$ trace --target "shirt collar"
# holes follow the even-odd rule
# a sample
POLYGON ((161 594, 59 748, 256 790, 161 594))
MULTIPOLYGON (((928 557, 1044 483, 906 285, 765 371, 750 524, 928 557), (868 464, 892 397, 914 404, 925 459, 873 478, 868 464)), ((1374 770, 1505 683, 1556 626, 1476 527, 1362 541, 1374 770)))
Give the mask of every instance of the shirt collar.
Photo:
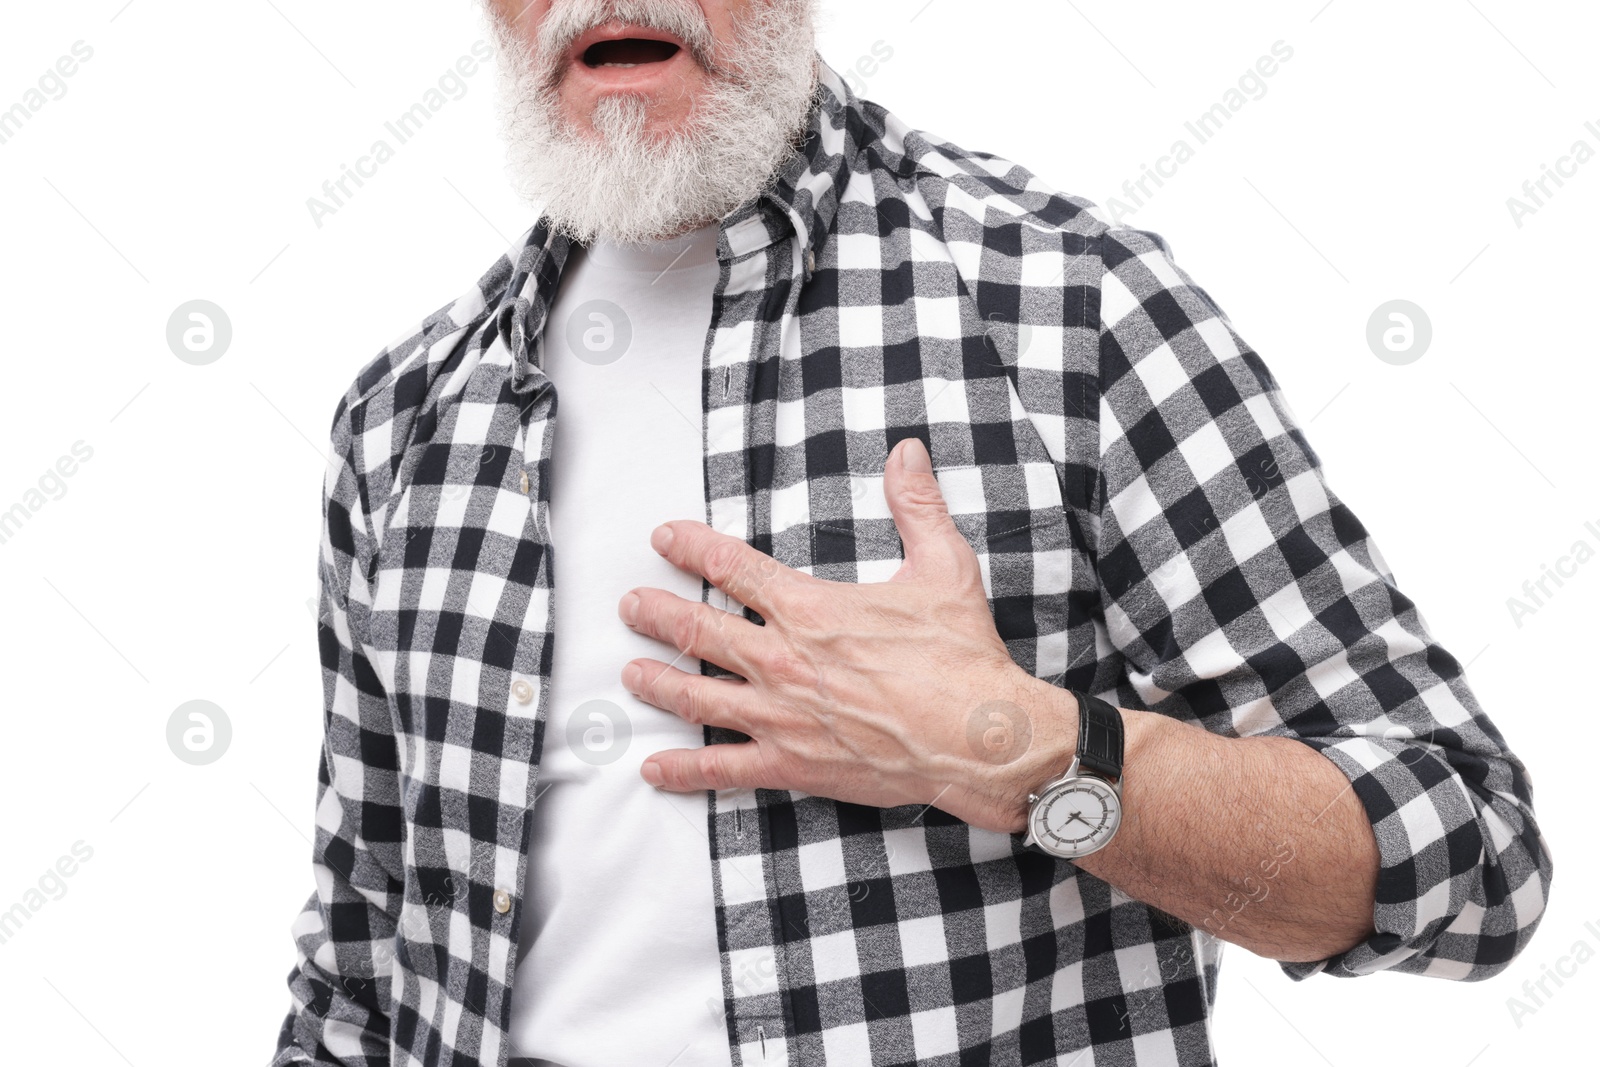
POLYGON ((831 230, 840 198, 855 162, 861 121, 860 103, 843 80, 820 56, 816 57, 818 80, 801 147, 780 166, 773 186, 723 219, 719 253, 724 258, 737 258, 761 250, 794 233, 803 249, 816 253, 831 230))

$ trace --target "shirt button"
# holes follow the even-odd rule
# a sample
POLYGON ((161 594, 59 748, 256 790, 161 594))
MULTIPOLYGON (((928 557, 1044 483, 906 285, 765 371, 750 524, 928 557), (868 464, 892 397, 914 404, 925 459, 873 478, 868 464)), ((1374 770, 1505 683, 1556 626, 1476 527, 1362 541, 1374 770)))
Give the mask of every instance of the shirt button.
POLYGON ((521 492, 525 495, 529 494, 530 490, 530 479, 526 469, 520 472, 519 484, 521 492))
POLYGON ((526 680, 519 679, 511 685, 512 695, 519 704, 527 705, 532 701, 534 694, 534 687, 526 680))
POLYGON ((493 904, 495 909, 498 913, 503 915, 508 913, 511 909, 511 898, 510 894, 503 890, 496 890, 493 896, 493 904))

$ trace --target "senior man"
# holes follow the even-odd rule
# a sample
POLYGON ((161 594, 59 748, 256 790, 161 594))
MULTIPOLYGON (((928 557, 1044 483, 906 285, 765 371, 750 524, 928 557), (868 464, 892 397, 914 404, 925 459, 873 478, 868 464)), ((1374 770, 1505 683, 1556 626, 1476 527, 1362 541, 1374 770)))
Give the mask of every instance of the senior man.
POLYGON ((1553 867, 1533 816, 1530 779, 1320 467, 1268 369, 1154 234, 1111 225, 1090 202, 1053 191, 1015 163, 955 147, 860 99, 815 54, 810 0, 492 0, 512 170, 538 221, 476 284, 362 369, 335 414, 320 563, 326 738, 317 790, 316 890, 294 928, 299 952, 275 1063, 681 1067, 769 1064, 1206 1064, 1222 942, 1273 957, 1291 977, 1402 972, 1473 981, 1505 969, 1539 924, 1553 867))

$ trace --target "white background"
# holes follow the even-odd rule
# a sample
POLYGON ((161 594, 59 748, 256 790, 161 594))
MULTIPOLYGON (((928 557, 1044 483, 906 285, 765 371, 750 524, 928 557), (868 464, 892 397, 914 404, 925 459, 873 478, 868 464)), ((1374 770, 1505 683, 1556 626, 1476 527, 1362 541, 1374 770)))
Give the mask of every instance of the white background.
MULTIPOLYGON (((265 1063, 288 1001, 289 923, 312 888, 309 852, 321 701, 312 612, 323 439, 336 402, 357 368, 419 318, 468 288, 531 220, 505 183, 487 69, 320 229, 305 205, 484 35, 470 3, 89 0, 16 6, 0 39, 0 109, 11 105, 79 39, 94 55, 0 152, 5 342, 0 511, 18 502, 78 440, 94 453, 0 550, 6 696, 0 911, 20 901, 79 840, 94 852, 0 952, 5 1062, 109 1065, 265 1063), (234 325, 232 348, 208 367, 180 363, 165 342, 168 315, 196 297, 222 305, 234 325), (211 766, 186 766, 166 746, 168 716, 192 698, 220 704, 233 724, 231 749, 211 766)), ((1518 1027, 1506 1001, 1582 941, 1600 951, 1593 822, 1594 606, 1600 559, 1586 564, 1519 626, 1506 602, 1581 539, 1600 549, 1593 436, 1595 259, 1600 160, 1589 163, 1519 228, 1505 201, 1600 123, 1591 4, 1348 0, 1212 5, 1035 0, 830 0, 821 53, 841 70, 882 42, 893 54, 865 80, 865 92, 917 126, 1021 162, 1055 187, 1106 203, 1281 39, 1294 57, 1132 220, 1160 233, 1276 373, 1337 490, 1354 509, 1533 777, 1540 823, 1556 858, 1554 898, 1532 946, 1499 978, 1471 985, 1394 974, 1290 983, 1272 962, 1229 948, 1215 1017, 1222 1064, 1502 1064, 1586 1062, 1600 960, 1587 963, 1518 1027), (1433 346, 1410 366, 1381 363, 1364 340, 1368 315, 1391 298, 1414 300, 1432 317, 1433 346)))

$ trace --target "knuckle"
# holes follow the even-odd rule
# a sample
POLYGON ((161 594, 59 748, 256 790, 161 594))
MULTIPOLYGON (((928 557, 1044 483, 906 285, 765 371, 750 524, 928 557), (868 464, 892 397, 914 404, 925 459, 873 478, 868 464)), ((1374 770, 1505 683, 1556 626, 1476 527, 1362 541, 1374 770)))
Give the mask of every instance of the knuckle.
POLYGON ((690 679, 686 679, 680 690, 677 704, 681 719, 692 725, 704 725, 710 721, 713 715, 711 699, 704 686, 696 684, 690 679))
POLYGON ((719 542, 708 549, 705 556, 706 576, 718 584, 733 577, 739 556, 738 546, 730 542, 719 542))
POLYGON ((932 478, 914 478, 903 489, 903 499, 914 508, 927 512, 927 518, 935 520, 949 513, 939 482, 932 478))
POLYGON ((680 613, 673 621, 671 628, 671 636, 674 644, 681 650, 690 655, 697 655, 702 646, 702 639, 705 622, 705 618, 700 607, 680 613))
POLYGON ((746 585, 752 589, 760 589, 776 581, 784 571, 783 565, 770 556, 762 555, 760 559, 747 568, 747 573, 744 580, 746 585))
POLYGON ((782 648, 770 655, 765 666, 768 679, 778 684, 808 690, 816 689, 820 680, 820 673, 810 661, 789 648, 782 648))
POLYGON ((700 764, 702 776, 708 788, 714 790, 726 789, 731 787, 729 766, 725 755, 720 751, 718 746, 712 746, 701 750, 700 764))

